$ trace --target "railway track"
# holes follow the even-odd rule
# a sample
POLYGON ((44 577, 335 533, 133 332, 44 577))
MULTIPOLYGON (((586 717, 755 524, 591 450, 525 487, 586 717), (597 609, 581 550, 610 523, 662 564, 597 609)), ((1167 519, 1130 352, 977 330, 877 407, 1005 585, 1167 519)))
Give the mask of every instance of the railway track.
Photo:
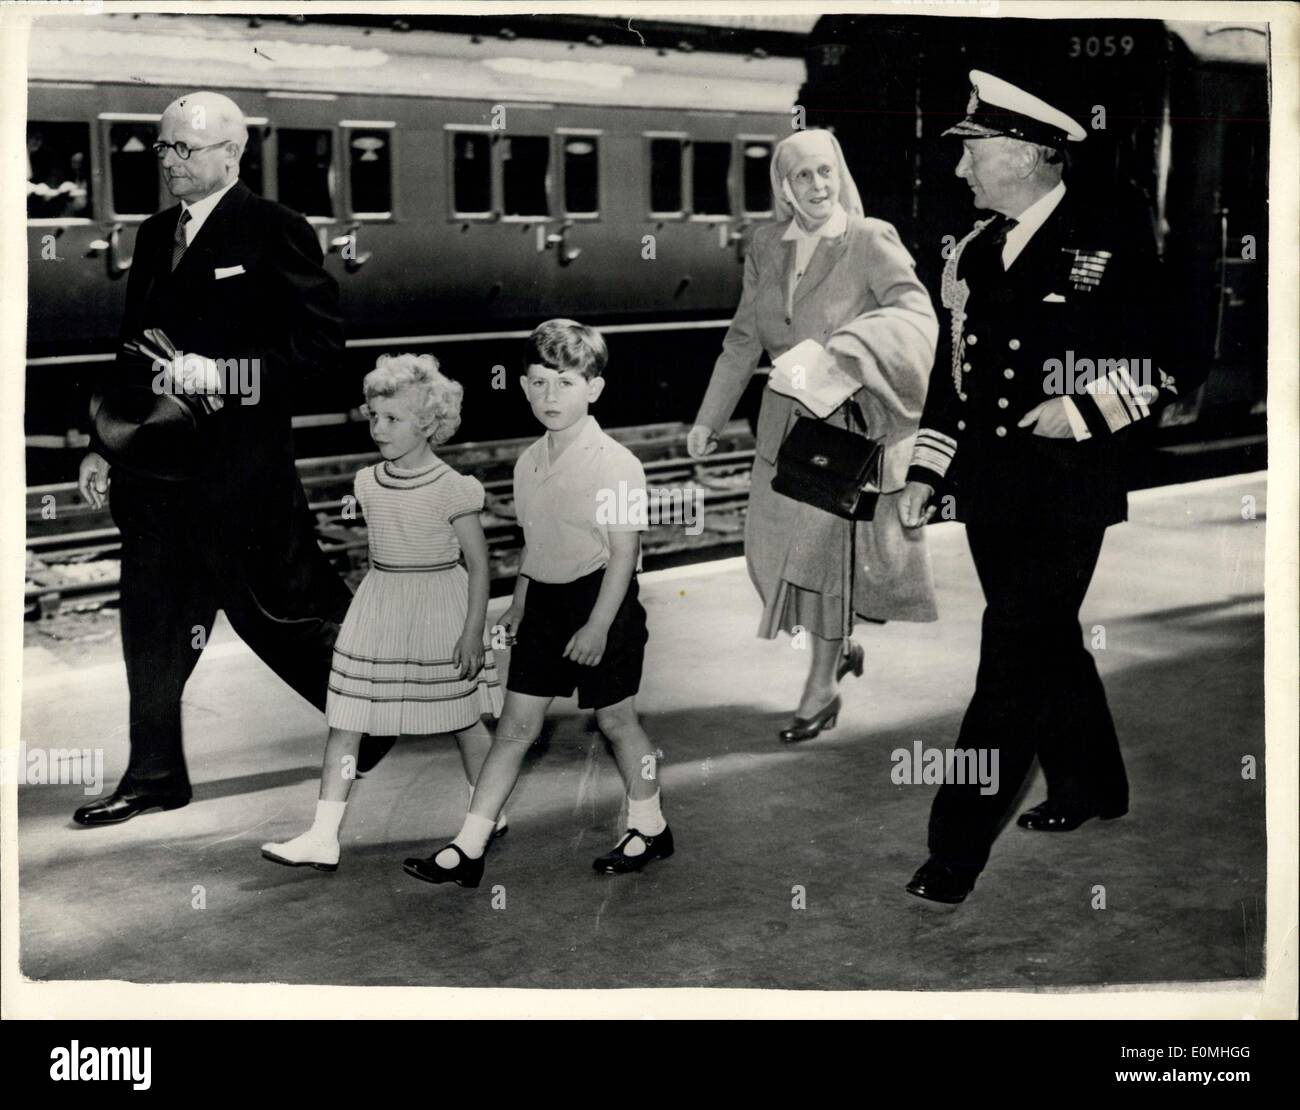
MULTIPOLYGON (((721 433, 718 452, 701 463, 685 457, 685 425, 661 424, 610 430, 610 434, 636 453, 646 470, 651 528, 643 543, 647 566, 735 545, 740 541, 754 441, 746 423, 734 421, 721 433)), ((27 491, 27 556, 25 606, 28 618, 48 617, 61 611, 95 609, 115 602, 118 597, 120 537, 107 509, 95 510, 83 500, 74 482, 30 487, 27 491)), ((347 501, 356 471, 379 460, 376 452, 299 460, 298 467, 322 549, 345 576, 358 579, 368 565, 366 529, 347 501)), ((480 479, 487 495, 483 515, 495 592, 514 579, 522 537, 513 509, 512 478, 514 460, 533 438, 449 445, 439 454, 453 467, 480 479)))

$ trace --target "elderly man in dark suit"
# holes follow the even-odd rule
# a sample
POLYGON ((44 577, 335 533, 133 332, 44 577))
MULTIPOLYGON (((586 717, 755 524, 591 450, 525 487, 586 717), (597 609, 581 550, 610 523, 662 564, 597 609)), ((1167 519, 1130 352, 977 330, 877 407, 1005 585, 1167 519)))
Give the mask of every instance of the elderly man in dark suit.
POLYGON ((181 696, 220 607, 243 639, 287 684, 320 709, 324 706, 333 641, 351 596, 320 551, 294 462, 290 416, 293 393, 337 368, 343 348, 337 284, 324 269, 317 239, 304 217, 252 193, 237 177, 247 134, 240 109, 226 96, 199 91, 174 101, 163 113, 156 150, 169 191, 181 202, 141 224, 129 278, 122 337, 125 344, 157 328, 187 357, 164 371, 123 354, 101 393, 109 406, 141 388, 187 390, 209 409, 189 458, 169 459, 166 477, 133 467, 97 435, 79 473, 82 494, 97 508, 108 499, 111 466, 111 511, 122 535, 121 624, 130 698, 130 762, 113 795, 80 808, 73 817, 82 825, 118 824, 147 809, 183 807, 192 797, 181 737, 181 696))
POLYGON ((937 358, 899 511, 904 524, 916 528, 940 508, 963 522, 986 602, 976 689, 962 723, 957 749, 997 749, 1000 767, 998 788, 985 794, 980 783, 945 782, 933 803, 929 832, 930 858, 907 887, 910 894, 953 904, 965 899, 987 861, 994 838, 1037 755, 1048 782, 1048 799, 1018 819, 1025 830, 1070 832, 1091 818, 1118 818, 1128 809, 1128 784, 1113 722, 1094 662, 1082 641, 1078 612, 1093 576, 1107 526, 1125 520, 1128 432, 1190 383, 1182 372, 1177 387, 1167 371, 1160 273, 1151 238, 1118 224, 1113 208, 1066 185, 1063 174, 1067 147, 1086 138, 1078 122, 1036 96, 990 74, 974 71, 968 117, 945 133, 963 140, 958 173, 972 189, 975 206, 996 213, 963 239, 944 270, 942 295, 951 326, 937 358))

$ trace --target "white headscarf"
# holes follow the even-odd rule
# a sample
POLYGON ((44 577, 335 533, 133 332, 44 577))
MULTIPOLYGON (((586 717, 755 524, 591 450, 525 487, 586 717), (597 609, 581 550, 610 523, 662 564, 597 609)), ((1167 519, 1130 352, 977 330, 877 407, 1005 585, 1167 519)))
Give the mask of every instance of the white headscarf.
POLYGON ((837 168, 839 184, 838 204, 852 214, 864 215, 860 194, 845 162, 841 148, 833 133, 823 129, 798 130, 778 143, 774 150, 770 166, 770 174, 773 202, 780 219, 800 219, 801 226, 808 227, 814 223, 799 206, 789 185, 788 175, 799 162, 809 157, 819 156, 827 158, 837 168))

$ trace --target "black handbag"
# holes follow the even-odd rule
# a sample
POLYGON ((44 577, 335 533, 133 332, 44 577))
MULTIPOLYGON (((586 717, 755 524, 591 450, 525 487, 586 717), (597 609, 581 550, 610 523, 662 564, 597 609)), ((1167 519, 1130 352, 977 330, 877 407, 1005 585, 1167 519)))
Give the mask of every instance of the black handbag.
POLYGON ((797 418, 779 450, 771 489, 783 495, 848 520, 867 521, 873 518, 883 479, 883 449, 881 443, 868 438, 865 419, 857 402, 848 400, 842 407, 845 412, 845 428, 830 423, 830 419, 797 418), (850 425, 850 409, 863 429, 858 433, 850 425))
POLYGON ((155 328, 144 332, 144 339, 123 344, 126 357, 118 360, 118 370, 130 377, 128 383, 108 394, 96 394, 91 401, 92 446, 112 465, 138 477, 167 481, 183 481, 193 476, 208 446, 207 418, 221 407, 221 398, 181 392, 155 392, 151 387, 157 362, 173 359, 177 352, 164 333, 155 328))

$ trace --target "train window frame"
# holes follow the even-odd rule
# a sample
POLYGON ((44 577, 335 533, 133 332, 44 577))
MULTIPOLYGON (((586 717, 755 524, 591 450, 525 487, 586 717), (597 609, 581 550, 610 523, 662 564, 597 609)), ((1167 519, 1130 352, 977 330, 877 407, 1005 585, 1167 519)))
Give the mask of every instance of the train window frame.
POLYGON ((346 203, 347 220, 367 223, 396 223, 398 218, 397 173, 398 156, 397 123, 392 120, 363 120, 345 119, 338 123, 343 136, 342 149, 348 151, 346 203), (381 131, 389 132, 389 170, 388 194, 390 205, 388 210, 383 212, 361 211, 355 208, 352 187, 351 143, 353 133, 359 131, 381 131))
POLYGON ((556 142, 555 135, 547 131, 525 130, 499 131, 495 132, 501 138, 512 140, 517 138, 528 139, 534 138, 547 140, 547 168, 543 182, 548 211, 544 214, 506 214, 505 209, 505 168, 500 141, 493 141, 492 146, 495 187, 494 197, 497 203, 498 218, 501 223, 515 225, 533 225, 554 222, 557 218, 555 212, 556 142))
MULTIPOLYGON (((771 203, 767 209, 756 209, 752 210, 748 208, 744 185, 744 169, 745 147, 751 143, 765 143, 773 152, 778 141, 775 134, 738 133, 735 139, 737 159, 734 164, 739 167, 738 187, 740 216, 744 219, 772 219, 775 215, 775 204, 774 197, 770 197, 771 203)), ((771 154, 769 153, 768 165, 765 169, 765 173, 769 172, 771 154)))
POLYGON ((138 225, 168 206, 165 202, 169 199, 174 199, 166 189, 160 162, 154 158, 157 169, 159 207, 149 213, 118 213, 115 202, 111 150, 111 128, 115 123, 150 122, 160 125, 162 112, 146 113, 109 111, 97 113, 95 118, 97 137, 99 145, 99 165, 101 180, 101 210, 106 220, 124 225, 138 225))
POLYGON ((43 117, 26 120, 27 124, 75 124, 86 128, 86 154, 89 164, 90 197, 89 216, 53 216, 27 217, 25 222, 27 227, 84 227, 98 224, 97 214, 101 211, 102 199, 102 175, 97 172, 102 162, 100 150, 98 129, 84 117, 74 118, 43 117))
POLYGON ((689 162, 688 151, 692 136, 686 131, 668 130, 650 130, 642 132, 645 191, 644 198, 648 219, 659 222, 685 222, 689 216, 690 181, 688 167, 689 162), (682 147, 679 188, 682 207, 675 210, 656 210, 653 206, 653 197, 651 181, 651 172, 653 164, 652 147, 654 140, 678 140, 682 147))
POLYGON ((600 222, 604 211, 605 187, 601 154, 605 130, 597 128, 557 127, 555 131, 558 149, 558 187, 556 191, 561 202, 562 219, 583 222, 600 222), (587 137, 595 140, 596 170, 596 209, 592 211, 571 211, 567 204, 567 161, 565 157, 565 142, 572 137, 587 137))
POLYGON ((501 203, 501 189, 500 174, 497 168, 497 146, 496 137, 502 133, 499 129, 484 124, 445 124, 444 128, 445 158, 446 173, 444 178, 446 187, 447 221, 454 223, 463 223, 467 222, 488 223, 497 221, 500 217, 501 203), (484 211, 461 211, 455 207, 455 142, 457 135, 465 133, 483 134, 488 137, 489 176, 489 208, 484 211))
POLYGON ((687 143, 687 157, 684 161, 684 176, 685 180, 683 202, 688 203, 689 223, 712 225, 736 221, 736 165, 734 136, 723 139, 703 138, 694 135, 687 143), (696 213, 694 205, 695 153, 699 143, 708 143, 730 148, 732 156, 729 163, 724 185, 730 209, 728 213, 696 213))
POLYGON ((269 160, 274 168, 274 200, 284 205, 280 192, 280 136, 286 131, 324 132, 331 135, 331 145, 329 165, 327 176, 327 189, 331 204, 332 213, 328 216, 299 212, 312 227, 328 227, 338 224, 342 219, 340 212, 343 207, 340 187, 339 154, 342 144, 341 130, 337 125, 321 126, 294 120, 285 121, 281 119, 272 123, 270 136, 263 139, 264 185, 266 176, 265 167, 269 160))

